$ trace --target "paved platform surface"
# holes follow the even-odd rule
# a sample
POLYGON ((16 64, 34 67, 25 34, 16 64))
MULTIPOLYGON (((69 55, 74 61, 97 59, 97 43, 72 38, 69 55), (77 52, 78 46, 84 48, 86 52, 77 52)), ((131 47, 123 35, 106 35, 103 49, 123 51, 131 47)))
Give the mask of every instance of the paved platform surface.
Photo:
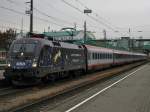
POLYGON ((134 73, 130 76, 124 80, 113 86, 107 90, 95 97, 78 107, 71 111, 74 112, 150 112, 150 65, 146 65, 145 67, 134 73))
MULTIPOLYGON (((150 64, 146 64, 121 74, 111 78, 100 81, 97 83, 88 87, 82 88, 73 92, 55 98, 38 105, 34 107, 33 105, 31 109, 30 107, 28 112, 150 112, 150 64), (100 92, 100 93, 93 98, 90 97, 100 92), (91 98, 90 100, 87 99, 91 98), (109 85, 114 85, 112 86, 109 85)), ((27 111, 22 111, 25 112, 27 111)))

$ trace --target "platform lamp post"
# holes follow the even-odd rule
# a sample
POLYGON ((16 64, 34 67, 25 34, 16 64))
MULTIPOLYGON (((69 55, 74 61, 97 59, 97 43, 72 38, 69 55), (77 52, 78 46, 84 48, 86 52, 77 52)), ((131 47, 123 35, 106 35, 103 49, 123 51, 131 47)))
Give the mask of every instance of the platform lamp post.
MULTIPOLYGON (((84 22, 84 45, 86 41, 87 40, 86 35, 87 30, 86 19, 84 22)), ((87 9, 85 9, 84 12, 84 14, 88 14, 87 15, 93 12, 91 11, 93 10, 87 9)))

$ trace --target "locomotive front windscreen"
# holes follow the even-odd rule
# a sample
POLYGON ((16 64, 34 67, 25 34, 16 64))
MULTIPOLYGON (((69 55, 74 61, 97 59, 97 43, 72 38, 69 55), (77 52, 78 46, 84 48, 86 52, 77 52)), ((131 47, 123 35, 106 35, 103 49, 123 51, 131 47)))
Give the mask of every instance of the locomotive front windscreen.
POLYGON ((22 52, 29 53, 33 53, 35 49, 36 45, 37 44, 31 43, 32 44, 28 43, 22 43, 24 44, 20 43, 17 43, 13 45, 13 47, 12 52, 15 53, 22 52))

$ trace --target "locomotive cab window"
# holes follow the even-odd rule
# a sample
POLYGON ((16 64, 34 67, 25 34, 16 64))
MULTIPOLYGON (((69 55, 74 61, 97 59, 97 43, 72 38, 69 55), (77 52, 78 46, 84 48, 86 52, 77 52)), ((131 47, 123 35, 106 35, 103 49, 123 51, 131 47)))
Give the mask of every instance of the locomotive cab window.
POLYGON ((31 43, 16 43, 18 44, 14 44, 12 51, 14 53, 23 52, 30 53, 34 52, 36 45, 37 44, 31 43))

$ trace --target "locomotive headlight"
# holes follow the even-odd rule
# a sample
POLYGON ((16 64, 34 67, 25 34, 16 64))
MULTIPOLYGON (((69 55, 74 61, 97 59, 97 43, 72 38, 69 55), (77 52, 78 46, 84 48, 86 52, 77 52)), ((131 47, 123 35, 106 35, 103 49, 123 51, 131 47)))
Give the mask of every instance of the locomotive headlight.
POLYGON ((37 67, 37 63, 34 62, 32 65, 32 67, 37 67))
POLYGON ((6 65, 9 67, 11 67, 11 64, 9 63, 6 65))
POLYGON ((11 62, 9 61, 7 61, 7 67, 11 67, 11 62))
POLYGON ((37 59, 33 59, 32 67, 35 67, 33 68, 37 67, 37 59))

